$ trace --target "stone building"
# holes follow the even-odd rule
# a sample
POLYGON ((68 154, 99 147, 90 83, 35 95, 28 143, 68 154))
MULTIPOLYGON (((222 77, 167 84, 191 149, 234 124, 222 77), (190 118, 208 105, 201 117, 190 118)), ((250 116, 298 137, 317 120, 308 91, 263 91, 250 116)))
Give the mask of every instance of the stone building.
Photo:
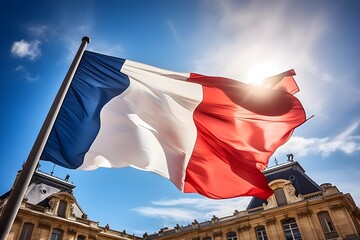
POLYGON ((340 192, 336 187, 329 183, 319 185, 306 175, 304 170, 299 163, 293 160, 293 156, 289 154, 289 158, 286 163, 277 165, 267 169, 264 173, 269 183, 269 186, 274 190, 274 194, 266 201, 257 198, 253 198, 250 202, 246 210, 242 211, 235 210, 232 216, 220 217, 214 216, 211 220, 203 222, 198 222, 195 220, 189 225, 184 227, 176 226, 173 228, 163 228, 158 233, 149 235, 144 233, 144 240, 248 240, 287 239, 291 240, 306 239, 310 240, 325 239, 360 239, 360 210, 356 205, 350 194, 340 192))
MULTIPOLYGON (((110 240, 139 240, 141 238, 122 232, 111 229, 108 225, 103 227, 99 226, 98 222, 89 219, 77 201, 72 192, 75 187, 69 180, 69 175, 64 180, 37 170, 33 176, 13 225, 9 234, 7 240, 77 240, 93 239, 110 240)), ((0 212, 5 205, 12 190, 0 196, 0 212)))
MULTIPOLYGON (((164 228, 154 234, 144 234, 143 238, 138 237, 122 232, 111 229, 108 225, 104 227, 99 226, 98 222, 89 219, 79 205, 72 193, 74 185, 68 182, 68 178, 63 180, 36 170, 23 202, 7 240, 17 239, 26 240, 30 239, 73 240, 95 239, 100 240, 123 240, 127 239, 140 240, 245 240, 265 240, 270 239, 274 240, 285 239, 293 240, 304 239, 312 240, 333 239, 360 239, 360 211, 349 193, 343 193, 330 183, 326 183, 319 185, 309 177, 299 163, 293 160, 293 156, 289 155, 288 162, 266 169, 264 173, 274 193, 267 201, 256 198, 251 200, 246 210, 242 211, 235 210, 232 216, 213 216, 210 220, 202 222, 194 221, 186 227, 177 225, 173 228, 164 228)), ((6 201, 10 192, 0 196, 0 212, 6 201)))

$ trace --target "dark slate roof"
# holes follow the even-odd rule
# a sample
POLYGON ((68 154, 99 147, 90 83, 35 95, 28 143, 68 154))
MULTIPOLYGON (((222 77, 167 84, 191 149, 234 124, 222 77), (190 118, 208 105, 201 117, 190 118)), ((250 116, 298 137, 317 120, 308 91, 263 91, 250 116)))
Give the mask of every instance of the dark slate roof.
POLYGON ((41 183, 57 188, 62 191, 64 191, 71 192, 75 187, 75 185, 67 180, 62 179, 52 175, 50 175, 41 171, 35 171, 35 172, 31 180, 31 184, 32 183, 38 184, 41 183))
MULTIPOLYGON (((49 198, 53 195, 58 193, 65 192, 72 194, 72 192, 75 187, 73 183, 68 182, 68 179, 62 179, 52 175, 36 170, 33 175, 24 197, 28 203, 39 206, 48 207, 49 198)), ((73 209, 74 213, 77 217, 81 217, 84 213, 80 207, 76 201, 73 209)), ((12 189, 0 196, 0 201, 6 198, 11 194, 12 189)), ((20 174, 20 171, 17 173, 20 174)))
POLYGON ((27 202, 37 205, 46 205, 47 203, 46 199, 50 196, 59 192, 66 192, 71 193, 75 187, 75 185, 67 181, 40 171, 35 171, 35 172, 32 178, 26 194, 27 202))
MULTIPOLYGON (((32 177, 26 193, 24 197, 31 200, 31 199, 40 193, 43 197, 42 198, 46 197, 56 192, 62 191, 71 193, 75 187, 75 185, 74 184, 67 181, 46 173, 45 173, 38 170, 36 171, 35 171, 32 177), (36 189, 36 194, 34 194, 33 188, 34 189, 36 189)), ((11 188, 9 191, 0 196, 0 199, 3 199, 9 196, 12 190, 11 188)), ((22 171, 18 171, 18 177, 21 172, 22 171)), ((29 202, 33 203, 32 201, 29 202)))
MULTIPOLYGON (((57 193, 61 191, 71 193, 75 187, 75 185, 65 180, 59 178, 40 171, 35 171, 33 175, 25 195, 24 198, 26 198, 28 203, 34 204, 38 204, 44 200, 51 195, 57 193)), ((10 196, 12 189, 9 190, 9 191, 0 196, 0 201, 10 196)), ((19 170, 18 175, 22 172, 19 170)))
MULTIPOLYGON (((283 179, 291 181, 296 190, 296 195, 300 194, 305 195, 310 193, 317 192, 322 190, 320 186, 316 183, 308 176, 306 175, 304 170, 298 162, 294 161, 295 162, 288 162, 269 168, 264 171, 264 174, 268 182, 278 179, 283 179)), ((267 203, 267 201, 259 198, 254 197, 250 202, 247 208, 247 210, 254 208, 260 207, 263 203, 267 203)))

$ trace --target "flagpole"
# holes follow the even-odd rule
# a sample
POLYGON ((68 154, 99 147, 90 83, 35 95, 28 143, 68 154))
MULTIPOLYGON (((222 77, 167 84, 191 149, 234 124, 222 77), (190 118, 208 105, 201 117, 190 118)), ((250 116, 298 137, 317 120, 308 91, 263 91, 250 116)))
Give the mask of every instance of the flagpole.
POLYGON ((44 122, 32 148, 18 178, 15 183, 10 195, 0 217, 0 240, 6 239, 10 231, 17 214, 26 191, 37 165, 42 152, 59 111, 74 75, 87 45, 90 41, 89 37, 84 36, 80 46, 66 75, 44 122))

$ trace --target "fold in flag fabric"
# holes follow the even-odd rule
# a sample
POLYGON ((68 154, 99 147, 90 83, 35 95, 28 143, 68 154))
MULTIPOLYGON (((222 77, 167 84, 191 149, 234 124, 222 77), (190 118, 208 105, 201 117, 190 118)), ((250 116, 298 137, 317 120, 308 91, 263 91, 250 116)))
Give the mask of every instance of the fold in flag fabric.
POLYGON ((299 90, 292 76, 296 73, 292 70, 267 79, 264 86, 253 85, 222 77, 213 77, 192 73, 178 73, 111 56, 85 51, 63 103, 40 159, 50 161, 66 168, 93 169, 100 167, 131 167, 156 173, 170 180, 183 192, 196 193, 215 199, 228 198, 239 196, 254 196, 266 199, 273 194, 262 172, 265 168, 270 157, 278 147, 287 141, 295 128, 303 123, 306 119, 305 111, 297 98, 292 95, 299 90))

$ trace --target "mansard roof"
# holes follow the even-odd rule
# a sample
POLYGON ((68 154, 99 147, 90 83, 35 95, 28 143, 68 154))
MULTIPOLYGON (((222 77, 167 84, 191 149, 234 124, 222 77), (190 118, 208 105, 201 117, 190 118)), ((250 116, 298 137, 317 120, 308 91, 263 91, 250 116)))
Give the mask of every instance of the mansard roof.
POLYGON ((66 192, 71 193, 75 187, 75 185, 65 180, 59 178, 40 171, 35 171, 30 183, 27 191, 25 195, 27 202, 36 205, 40 204, 41 206, 44 202, 50 196, 60 192, 66 192))
MULTIPOLYGON (((317 192, 323 190, 320 186, 307 175, 306 176, 305 171, 297 161, 288 161, 288 162, 281 164, 268 168, 263 172, 268 182, 269 183, 273 181, 278 179, 282 179, 291 181, 296 191, 295 193, 297 197, 299 194, 304 195, 311 193, 317 192)), ((262 206, 262 204, 268 201, 258 198, 254 197, 250 202, 246 210, 262 206)))
MULTIPOLYGON (((33 204, 37 204, 49 196, 60 191, 72 193, 72 192, 75 187, 73 183, 68 182, 68 177, 64 179, 61 179, 52 175, 43 172, 38 170, 36 170, 33 175, 24 197, 28 202, 33 204)), ((9 191, 0 196, 0 200, 7 198, 10 194, 12 190, 12 187, 9 191)), ((20 175, 21 171, 18 171, 17 177, 20 175)), ((16 179, 14 182, 15 183, 16 179)))
MULTIPOLYGON (((27 203, 43 207, 49 207, 49 203, 50 199, 57 196, 60 199, 65 197, 72 200, 73 204, 73 211, 76 217, 81 217, 85 214, 77 202, 75 198, 72 194, 75 185, 69 182, 69 176, 67 176, 63 179, 57 177, 43 172, 38 170, 36 170, 33 175, 25 194, 24 199, 27 203)), ((0 196, 0 201, 10 196, 12 189, 0 196)), ((18 174, 19 177, 21 171, 19 171, 18 174)))

